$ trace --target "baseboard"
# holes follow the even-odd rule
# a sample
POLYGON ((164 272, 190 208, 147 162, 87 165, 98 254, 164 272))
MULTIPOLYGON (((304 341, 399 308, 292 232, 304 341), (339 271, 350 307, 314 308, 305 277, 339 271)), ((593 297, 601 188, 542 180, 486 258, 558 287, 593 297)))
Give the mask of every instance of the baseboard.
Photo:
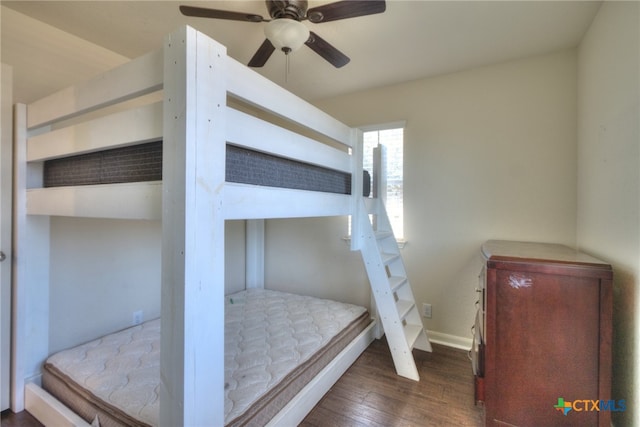
POLYGON ((431 343, 438 344, 454 348, 465 350, 471 349, 473 341, 472 338, 466 338, 443 333, 434 331, 427 331, 427 334, 431 343))

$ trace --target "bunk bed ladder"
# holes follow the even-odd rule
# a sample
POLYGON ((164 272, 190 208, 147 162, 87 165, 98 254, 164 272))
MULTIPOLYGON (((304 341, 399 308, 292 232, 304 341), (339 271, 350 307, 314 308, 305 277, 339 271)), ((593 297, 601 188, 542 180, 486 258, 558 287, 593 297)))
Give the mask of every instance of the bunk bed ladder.
POLYGON ((412 353, 413 348, 431 352, 432 349, 421 319, 406 272, 400 251, 382 200, 363 198, 359 210, 360 247, 369 279, 376 307, 380 317, 398 375, 418 381, 419 376, 412 353))

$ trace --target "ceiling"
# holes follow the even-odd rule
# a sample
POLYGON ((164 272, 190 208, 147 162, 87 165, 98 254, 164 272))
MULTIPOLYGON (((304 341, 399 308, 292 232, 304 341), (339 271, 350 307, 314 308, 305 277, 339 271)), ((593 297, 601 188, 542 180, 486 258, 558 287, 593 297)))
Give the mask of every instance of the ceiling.
MULTIPOLYGON (((309 101, 343 94, 550 52, 577 46, 601 5, 598 1, 417 1, 387 0, 386 13, 318 24, 304 23, 352 59, 344 68, 336 69, 305 46, 290 55, 289 73, 287 75, 284 53, 275 52, 264 67, 256 71, 309 101)), ((263 1, 200 1, 186 0, 181 2, 167 1, 1 1, 2 5, 12 10, 2 15, 2 60, 14 66, 14 78, 27 80, 38 67, 38 61, 58 73, 73 73, 74 60, 65 61, 39 54, 27 55, 23 44, 25 36, 38 38, 38 34, 23 34, 12 37, 7 31, 19 32, 21 27, 10 25, 10 20, 25 15, 104 48, 104 62, 122 61, 161 47, 163 36, 184 24, 191 25, 227 46, 228 54, 246 64, 264 39, 263 23, 255 23, 186 17, 179 14, 178 5, 183 4, 254 13, 269 17, 263 1)), ((330 2, 309 0, 309 8, 330 2)), ((35 75, 31 83, 47 77, 35 75)), ((72 60, 74 53, 71 45, 68 50, 72 60)))

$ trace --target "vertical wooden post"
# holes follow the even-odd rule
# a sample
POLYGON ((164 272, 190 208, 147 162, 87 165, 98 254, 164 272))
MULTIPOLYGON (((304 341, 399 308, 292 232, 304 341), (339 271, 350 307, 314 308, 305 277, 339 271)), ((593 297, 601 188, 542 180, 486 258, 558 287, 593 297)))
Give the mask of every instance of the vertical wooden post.
POLYGON ((14 248, 13 265, 13 333, 11 406, 13 411, 18 412, 24 409, 24 387, 29 382, 39 382, 42 362, 48 357, 49 348, 49 275, 50 245, 50 217, 27 215, 27 188, 41 187, 42 181, 41 164, 32 165, 27 163, 27 105, 17 104, 14 113, 14 223, 13 244, 14 248))
POLYGON ((222 206, 225 172, 226 48, 187 26, 166 37, 165 41, 164 80, 163 156, 162 270, 160 426, 224 425, 224 222, 222 206))
POLYGON ((362 244, 361 240, 360 223, 362 216, 359 212, 362 207, 361 201, 363 190, 363 133, 360 129, 352 129, 352 180, 351 187, 352 191, 351 206, 351 251, 359 250, 362 244))
MULTIPOLYGON (((372 197, 375 201, 376 213, 381 209, 385 209, 384 205, 386 202, 386 175, 386 147, 378 143, 373 149, 372 158, 372 197)), ((374 295, 372 292, 370 304, 372 313, 375 313, 375 318, 380 319, 380 315, 378 311, 374 295)), ((381 339, 384 332, 383 326, 380 320, 376 325, 376 338, 381 339)), ((374 214, 372 221, 374 228, 377 229, 378 225, 378 216, 374 214)))
POLYGON ((378 144, 373 151, 373 178, 372 193, 374 198, 379 198, 386 206, 387 184, 387 149, 385 146, 378 144))
POLYGON ((261 219, 255 220, 246 220, 246 253, 245 280, 247 289, 263 289, 265 285, 264 280, 264 260, 265 248, 264 244, 265 228, 265 220, 261 219))

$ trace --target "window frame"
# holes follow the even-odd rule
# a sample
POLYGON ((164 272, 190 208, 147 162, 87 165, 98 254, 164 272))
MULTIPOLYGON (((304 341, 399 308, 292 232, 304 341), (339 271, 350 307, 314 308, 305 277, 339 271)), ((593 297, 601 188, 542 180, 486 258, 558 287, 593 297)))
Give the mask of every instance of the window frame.
MULTIPOLYGON (((406 121, 402 120, 403 121, 397 121, 389 122, 378 124, 374 124, 362 126, 358 126, 358 128, 363 134, 367 132, 378 132, 387 130, 398 129, 402 129, 403 131, 402 145, 403 153, 403 174, 402 181, 404 185, 404 158, 406 138, 406 121)), ((396 236, 396 240, 400 248, 403 248, 407 242, 406 237, 404 231, 404 208, 402 212, 403 230, 403 236, 400 237, 396 236)), ((402 197, 404 201, 404 186, 403 187, 403 195, 402 197)))

